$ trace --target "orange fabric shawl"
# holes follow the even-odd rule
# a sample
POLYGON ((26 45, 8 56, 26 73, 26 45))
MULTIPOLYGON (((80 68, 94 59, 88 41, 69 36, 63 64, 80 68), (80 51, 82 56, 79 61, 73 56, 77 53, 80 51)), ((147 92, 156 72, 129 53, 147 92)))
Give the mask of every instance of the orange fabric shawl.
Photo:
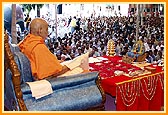
POLYGON ((62 70, 62 66, 55 55, 51 53, 47 47, 46 46, 43 39, 41 37, 32 35, 33 34, 28 34, 25 38, 25 39, 21 41, 18 45, 21 51, 22 52, 26 55, 30 62, 31 66, 31 68, 33 76, 38 78, 39 79, 43 79, 56 73, 62 70))

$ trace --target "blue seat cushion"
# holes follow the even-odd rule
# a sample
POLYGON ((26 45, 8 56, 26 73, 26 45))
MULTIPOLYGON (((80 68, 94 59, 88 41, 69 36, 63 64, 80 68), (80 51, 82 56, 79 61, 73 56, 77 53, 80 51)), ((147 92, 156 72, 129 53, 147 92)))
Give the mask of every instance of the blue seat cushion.
POLYGON ((14 52, 14 54, 15 60, 18 66, 19 71, 20 69, 21 79, 21 84, 26 82, 30 82, 34 81, 34 77, 32 75, 30 63, 27 57, 21 52, 14 52))
POLYGON ((20 50, 18 46, 14 44, 9 43, 10 48, 12 53, 16 52, 20 52, 20 50))
POLYGON ((82 74, 79 76, 80 75, 69 76, 61 78, 52 78, 47 80, 52 84, 53 93, 36 100, 32 95, 30 89, 29 85, 25 84, 22 85, 23 98, 27 107, 29 111, 71 111, 84 110, 91 107, 100 105, 102 102, 102 97, 101 93, 96 84, 95 81, 97 78, 98 73, 96 72, 92 72, 87 75, 88 74, 82 74), (62 78, 62 82, 61 80, 62 78))

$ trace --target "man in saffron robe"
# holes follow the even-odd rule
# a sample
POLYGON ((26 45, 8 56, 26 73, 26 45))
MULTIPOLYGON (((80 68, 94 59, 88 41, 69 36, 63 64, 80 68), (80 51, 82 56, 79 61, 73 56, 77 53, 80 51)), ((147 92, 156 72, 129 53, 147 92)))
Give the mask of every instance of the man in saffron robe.
MULTIPOLYGON (((75 68, 79 68, 80 66, 85 72, 87 68, 88 70, 88 66, 82 67, 85 64, 81 64, 86 62, 83 61, 82 63, 82 59, 79 58, 75 59, 77 63, 78 64, 70 64, 64 65, 60 63, 60 62, 54 54, 52 54, 45 44, 45 42, 44 42, 48 35, 48 23, 44 20, 40 18, 36 18, 32 20, 30 24, 30 32, 18 45, 21 51, 22 52, 26 55, 30 62, 31 66, 32 73, 35 78, 39 80, 42 79, 46 78, 50 76, 58 76, 63 74, 75 68)), ((83 58, 85 58, 84 55, 83 58)))

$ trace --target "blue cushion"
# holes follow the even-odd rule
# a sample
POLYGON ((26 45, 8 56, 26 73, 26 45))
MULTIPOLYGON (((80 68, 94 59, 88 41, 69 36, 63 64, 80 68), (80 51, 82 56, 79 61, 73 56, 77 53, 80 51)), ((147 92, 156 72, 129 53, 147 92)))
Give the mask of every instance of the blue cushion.
POLYGON ((6 108, 10 110, 16 110, 17 106, 18 107, 15 94, 13 85, 12 80, 12 74, 10 70, 9 69, 5 72, 5 76, 6 76, 4 80, 5 81, 4 96, 4 103, 6 108))
POLYGON ((30 63, 27 57, 21 52, 14 52, 15 59, 16 58, 17 58, 16 62, 20 71, 21 77, 21 83, 30 82, 34 81, 34 77, 32 75, 30 63))
POLYGON ((90 81, 94 81, 98 78, 98 74, 100 73, 97 72, 87 72, 89 73, 84 73, 68 76, 62 77, 48 78, 47 80, 51 83, 53 90, 60 89, 66 87, 70 87, 82 84, 83 83, 89 82, 90 81))
POLYGON ((44 97, 37 100, 34 98, 33 98, 31 94, 23 94, 23 98, 25 102, 26 106, 29 111, 54 111, 52 110, 61 111, 67 111, 78 110, 82 110, 95 106, 100 105, 101 101, 102 103, 102 98, 101 94, 96 85, 94 85, 94 81, 92 81, 90 82, 72 87, 68 87, 58 91, 59 90, 54 90, 54 92, 53 93, 49 95, 44 97))
POLYGON ((9 43, 10 48, 12 53, 14 54, 14 58, 18 66, 19 71, 20 69, 21 77, 21 83, 27 82, 31 82, 34 81, 34 77, 32 75, 30 64, 30 63, 27 57, 21 52, 20 51, 19 47, 17 45, 9 43))
MULTIPOLYGON (((58 90, 68 87, 72 87, 78 85, 82 85, 80 84, 86 83, 91 81, 95 81, 98 77, 99 73, 97 72, 90 72, 86 73, 83 73, 69 76, 61 77, 57 77, 49 78, 45 79, 48 80, 51 84, 53 90, 58 90)), ((25 83, 21 85, 21 87, 23 94, 27 94, 31 93, 31 90, 28 84, 25 83)))
POLYGON ((26 107, 27 105, 28 110, 33 111, 54 111, 52 110, 61 111, 65 111, 80 110, 84 110, 90 107, 96 106, 101 104, 102 102, 102 96, 95 82, 98 76, 98 73, 96 72, 91 72, 87 74, 81 74, 70 76, 65 77, 61 78, 52 78, 46 79, 52 84, 53 92, 53 93, 47 96, 41 98, 37 100, 33 97, 32 96, 31 91, 29 85, 25 84, 24 83, 21 87, 23 93, 23 97, 25 101, 26 107))
POLYGON ((16 52, 20 52, 20 50, 18 46, 14 44, 9 43, 10 48, 12 53, 16 52))

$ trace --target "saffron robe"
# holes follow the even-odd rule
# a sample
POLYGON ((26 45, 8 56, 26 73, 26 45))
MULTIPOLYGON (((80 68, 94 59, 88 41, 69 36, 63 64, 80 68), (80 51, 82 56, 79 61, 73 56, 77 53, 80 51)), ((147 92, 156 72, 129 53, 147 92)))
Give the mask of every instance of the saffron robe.
POLYGON ((31 66, 31 68, 33 76, 37 78, 38 79, 43 79, 56 73, 61 71, 63 67, 60 63, 55 55, 50 52, 46 45, 44 41, 44 39, 39 36, 31 35, 33 34, 28 34, 18 45, 21 51, 22 52, 26 55, 30 62, 31 66))

